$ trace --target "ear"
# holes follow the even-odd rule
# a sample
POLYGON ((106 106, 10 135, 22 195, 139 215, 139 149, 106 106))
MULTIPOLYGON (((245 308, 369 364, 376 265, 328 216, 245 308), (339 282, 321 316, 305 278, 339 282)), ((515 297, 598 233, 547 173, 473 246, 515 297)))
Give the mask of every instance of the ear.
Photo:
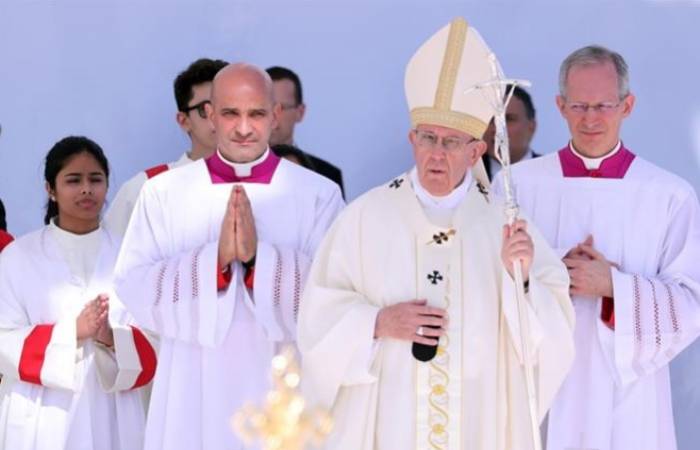
POLYGON ((415 147, 416 145, 416 131, 413 129, 411 129, 408 134, 408 138, 410 143, 415 147))
POLYGON ((51 198, 55 197, 55 193, 48 182, 45 182, 45 189, 47 193, 47 195, 51 198))
POLYGON ((214 110, 213 106, 211 102, 204 104, 205 112, 206 112, 207 120, 211 129, 215 130, 215 126, 213 120, 214 110))
POLYGON ((470 167, 474 165, 483 155, 487 151, 487 146, 486 142, 481 139, 472 143, 468 155, 469 159, 470 167))
POLYGON ((180 111, 179 110, 176 114, 176 121, 180 128, 187 133, 189 133, 190 129, 189 123, 189 119, 186 114, 180 111))
POLYGON ((556 98, 556 104, 561 114, 564 115, 564 111, 566 102, 564 98, 560 95, 557 95, 556 98))
POLYGON ((272 110, 272 129, 278 128, 277 127, 279 122, 279 118, 282 113, 282 108, 281 103, 276 102, 273 107, 272 110))
POLYGON ((529 130, 530 134, 530 138, 531 140, 536 131, 537 127, 537 122, 535 118, 531 119, 533 120, 529 120, 528 130, 529 130))
POLYGON ((623 101, 622 105, 623 107, 622 111, 623 115, 623 119, 630 115, 632 111, 635 104, 636 98, 633 94, 630 93, 623 101))
POLYGON ((305 104, 301 103, 297 108, 296 111, 296 122, 298 123, 302 121, 304 117, 306 108, 305 104))

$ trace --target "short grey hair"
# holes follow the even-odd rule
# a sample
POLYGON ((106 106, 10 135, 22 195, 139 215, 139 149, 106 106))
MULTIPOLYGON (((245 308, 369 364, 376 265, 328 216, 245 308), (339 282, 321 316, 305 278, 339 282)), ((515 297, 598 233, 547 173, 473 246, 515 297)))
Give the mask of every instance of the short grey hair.
POLYGON ((561 64, 559 75, 559 91, 561 96, 566 98, 566 84, 569 73, 573 67, 596 65, 611 62, 615 68, 617 74, 618 84, 618 95, 620 100, 628 96, 630 92, 629 85, 629 75, 628 66, 623 57, 618 53, 601 46, 591 45, 579 49, 570 54, 561 64))

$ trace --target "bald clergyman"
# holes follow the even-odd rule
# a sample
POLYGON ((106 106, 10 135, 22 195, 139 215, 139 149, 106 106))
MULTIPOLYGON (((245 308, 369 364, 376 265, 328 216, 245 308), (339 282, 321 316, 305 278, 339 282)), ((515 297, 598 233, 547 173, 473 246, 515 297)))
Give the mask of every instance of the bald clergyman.
POLYGON ((294 341, 300 295, 311 259, 323 235, 343 205, 339 189, 332 181, 274 155, 267 144, 281 108, 272 99, 272 83, 265 71, 247 64, 232 64, 221 70, 213 81, 210 118, 217 135, 217 150, 213 156, 167 172, 148 181, 142 190, 132 216, 117 265, 117 289, 124 303, 145 327, 160 337, 159 368, 155 376, 146 430, 146 450, 218 450, 243 448, 229 427, 229 418, 245 401, 261 402, 269 386, 270 361, 280 343, 294 341))

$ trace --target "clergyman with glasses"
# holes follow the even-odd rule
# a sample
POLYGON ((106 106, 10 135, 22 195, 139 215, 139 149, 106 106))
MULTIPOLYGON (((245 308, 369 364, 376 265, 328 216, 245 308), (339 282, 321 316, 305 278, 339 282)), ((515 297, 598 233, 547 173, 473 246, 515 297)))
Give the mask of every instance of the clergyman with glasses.
POLYGON ((482 138, 496 106, 484 91, 465 92, 471 86, 491 79, 490 51, 478 33, 462 19, 456 19, 433 35, 409 61, 404 81, 412 125, 408 137, 416 161, 413 168, 358 198, 336 220, 315 257, 299 310, 298 340, 303 362, 302 380, 308 400, 331 410, 335 424, 325 448, 337 450, 433 449, 522 450, 532 446, 525 381, 519 355, 521 351, 512 263, 518 258, 523 265, 530 334, 531 363, 535 366, 538 414, 542 419, 573 358, 573 311, 568 294, 568 279, 564 265, 532 226, 521 220, 506 226, 503 203, 491 197, 481 157, 487 147, 482 138))
POLYGON ((178 160, 165 164, 158 165, 138 173, 122 185, 105 215, 103 223, 111 233, 117 236, 123 237, 139 193, 146 180, 166 171, 212 155, 216 149, 216 138, 214 130, 208 119, 206 105, 210 103, 211 86, 214 77, 221 69, 227 65, 226 61, 202 58, 193 62, 182 72, 177 76, 174 82, 174 94, 177 107, 176 121, 179 126, 189 137, 191 144, 191 148, 182 154, 178 160))
MULTIPOLYGON (((628 66, 621 54, 599 46, 589 46, 574 51, 561 63, 557 105, 572 134, 569 143, 558 152, 514 165, 513 174, 519 204, 563 258, 571 279, 570 292, 576 310, 575 362, 550 411, 547 449, 646 450, 676 450, 668 365, 700 332, 700 210, 695 192, 686 181, 639 157, 623 144, 619 134, 624 120, 632 113, 636 97, 630 92, 628 66)), ((501 184, 497 177, 495 189, 501 184)))

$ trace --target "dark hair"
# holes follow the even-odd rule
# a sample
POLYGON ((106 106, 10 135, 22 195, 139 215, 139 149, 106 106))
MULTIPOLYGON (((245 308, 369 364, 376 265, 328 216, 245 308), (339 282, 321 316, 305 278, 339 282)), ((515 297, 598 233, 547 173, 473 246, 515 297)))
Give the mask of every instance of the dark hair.
POLYGON ((268 74, 274 82, 275 81, 286 79, 292 81, 295 87, 295 101, 297 106, 303 103, 303 98, 302 87, 300 79, 296 73, 289 69, 284 67, 277 66, 273 66, 266 69, 268 74))
POLYGON ((524 105, 526 113, 527 118, 531 120, 535 119, 536 111, 532 100, 530 94, 521 87, 516 85, 513 91, 513 96, 521 100, 524 105))
POLYGON ((212 82, 215 76, 224 67, 229 64, 222 60, 214 60, 206 58, 201 58, 190 64, 187 69, 179 74, 174 81, 174 94, 178 110, 184 112, 188 106, 193 97, 193 87, 208 82, 212 82))
MULTIPOLYGON (((97 143, 85 137, 79 136, 69 136, 57 142, 46 155, 44 175, 45 180, 54 191, 56 187, 56 179, 58 174, 75 155, 85 152, 93 156, 104 171, 107 178, 109 177, 109 166, 108 161, 101 148, 97 143)), ((48 224, 50 220, 58 215, 58 207, 57 203, 49 198, 46 209, 44 223, 48 224)))
POLYGON ((302 150, 295 146, 286 144, 280 144, 271 146, 271 150, 279 157, 284 157, 291 156, 296 158, 300 163, 304 167, 315 172, 316 170, 315 166, 312 162, 308 157, 302 150))
POLYGON ((5 231, 7 231, 6 214, 5 210, 4 205, 1 199, 0 200, 0 230, 5 231))

